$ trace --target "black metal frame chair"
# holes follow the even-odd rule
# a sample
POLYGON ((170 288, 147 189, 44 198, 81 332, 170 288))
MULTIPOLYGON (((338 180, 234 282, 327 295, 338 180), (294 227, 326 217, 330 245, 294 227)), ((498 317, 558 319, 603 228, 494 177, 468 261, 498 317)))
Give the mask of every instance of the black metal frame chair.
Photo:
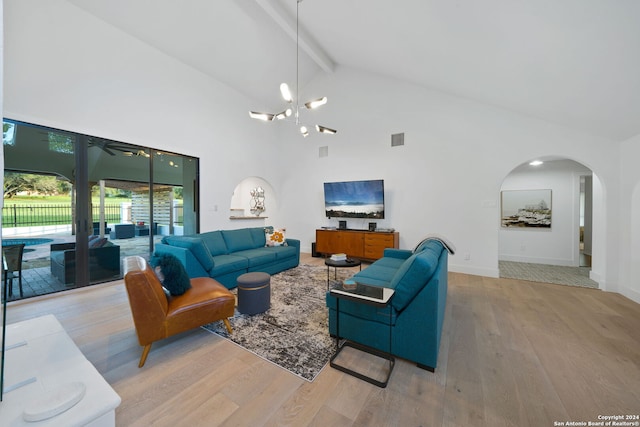
POLYGON ((2 246, 3 260, 3 266, 4 286, 6 291, 8 288, 8 296, 13 296, 13 279, 18 279, 20 295, 23 299, 22 274, 22 264, 25 244, 21 242, 21 244, 2 246), (7 289, 7 284, 9 285, 7 289))

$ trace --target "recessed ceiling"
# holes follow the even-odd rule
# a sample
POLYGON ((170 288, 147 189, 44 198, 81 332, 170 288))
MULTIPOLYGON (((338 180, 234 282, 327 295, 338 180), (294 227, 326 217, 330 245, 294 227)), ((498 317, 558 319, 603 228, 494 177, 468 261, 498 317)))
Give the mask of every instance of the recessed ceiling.
MULTIPOLYGON (((640 134, 640 2, 635 0, 524 0, 516 2, 509 0, 405 0, 398 2, 375 0, 305 0, 299 5, 300 29, 306 49, 300 55, 301 87, 318 73, 331 72, 332 66, 344 66, 376 73, 514 111, 617 141, 640 134)), ((256 108, 274 108, 280 105, 278 89, 280 82, 295 79, 296 49, 290 26, 295 23, 296 0, 249 0, 227 1, 193 0, 182 2, 171 0, 67 0, 73 4, 171 56, 217 79, 257 102, 256 108)))

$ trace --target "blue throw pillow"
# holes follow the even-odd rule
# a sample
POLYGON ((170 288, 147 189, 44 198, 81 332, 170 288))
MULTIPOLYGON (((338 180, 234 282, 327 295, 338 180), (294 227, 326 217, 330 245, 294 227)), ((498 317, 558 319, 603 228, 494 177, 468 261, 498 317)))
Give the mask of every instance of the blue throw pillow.
POLYGON ((176 296, 184 294, 187 290, 191 288, 190 279, 184 267, 178 258, 171 254, 155 254, 150 261, 151 266, 160 268, 160 273, 159 278, 163 286, 168 290, 171 295, 176 296))

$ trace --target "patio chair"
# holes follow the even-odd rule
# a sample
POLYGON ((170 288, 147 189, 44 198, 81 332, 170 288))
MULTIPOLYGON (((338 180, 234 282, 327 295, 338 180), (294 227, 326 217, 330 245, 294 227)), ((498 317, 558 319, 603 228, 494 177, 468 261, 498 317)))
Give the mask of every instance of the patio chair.
MULTIPOLYGON (((100 223, 98 222, 93 222, 93 234, 96 235, 100 235, 100 223)), ((111 231, 111 227, 107 227, 107 223, 105 220, 104 225, 104 231, 105 235, 109 235, 111 231)))
POLYGON ((22 263, 25 244, 21 242, 21 244, 2 246, 3 256, 3 266, 4 284, 5 290, 8 290, 8 295, 13 296, 13 280, 18 278, 20 297, 23 298, 22 275, 22 263))

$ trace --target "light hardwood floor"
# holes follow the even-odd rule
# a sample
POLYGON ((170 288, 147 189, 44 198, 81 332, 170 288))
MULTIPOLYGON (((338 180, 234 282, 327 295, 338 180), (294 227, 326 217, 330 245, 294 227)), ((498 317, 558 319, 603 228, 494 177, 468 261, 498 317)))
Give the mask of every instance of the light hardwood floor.
MULTIPOLYGON (((554 426, 554 422, 579 421, 598 421, 598 415, 640 415, 640 306, 618 294, 589 289, 450 273, 445 320, 437 370, 433 374, 400 359, 385 390, 327 367, 311 384, 215 335, 199 329, 154 344, 144 369, 137 368, 140 353, 122 281, 10 304, 7 313, 9 323, 51 313, 57 317, 78 346, 123 399, 115 415, 118 426, 308 426, 554 426)), ((303 254, 301 263, 322 264, 322 260, 303 254)))

